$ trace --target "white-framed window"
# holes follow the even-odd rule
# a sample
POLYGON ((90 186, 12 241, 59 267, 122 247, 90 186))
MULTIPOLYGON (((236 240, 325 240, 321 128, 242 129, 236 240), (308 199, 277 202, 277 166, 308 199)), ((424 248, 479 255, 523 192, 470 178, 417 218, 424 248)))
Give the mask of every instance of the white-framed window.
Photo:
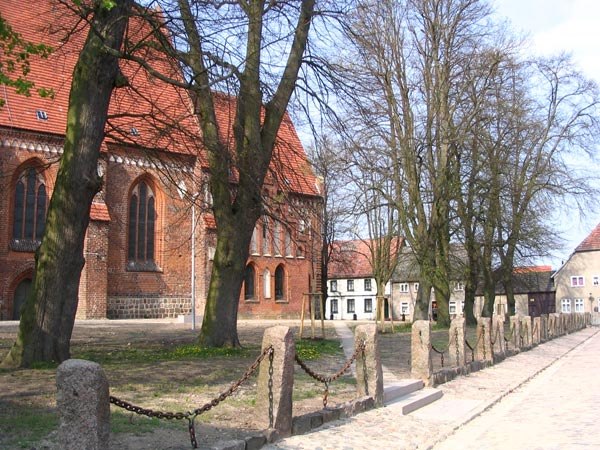
POLYGON ((291 232, 286 226, 285 231, 285 253, 286 257, 293 257, 293 250, 291 232))
POLYGON ((456 281, 455 283, 454 281, 454 291, 464 291, 464 283, 460 281, 456 281))
POLYGON ((584 312, 584 301, 582 298, 578 298, 574 300, 575 313, 576 312, 584 312))
POLYGON ((263 273, 263 290, 264 298, 267 299, 271 297, 271 275, 269 270, 265 269, 263 273))
POLYGON ((576 275, 578 276, 571 276, 571 287, 580 287, 584 286, 584 277, 582 276, 576 275))
POLYGON ((600 277, 598 276, 594 276, 593 279, 593 285, 596 286, 600 285, 600 277))
POLYGON ((400 293, 408 293, 409 291, 409 284, 407 283, 400 283, 399 287, 400 293))
POLYGON ((331 314, 338 314, 338 299, 331 299, 331 314))
POLYGON ((364 301, 364 312, 367 313, 371 313, 373 310, 372 299, 370 298, 365 298, 364 301))
POLYGON ((262 254, 265 255, 270 255, 270 250, 269 227, 269 222, 267 217, 263 217, 262 224, 262 254))
POLYGON ((571 311, 571 299, 566 298, 562 298, 564 299, 561 299, 561 312, 564 313, 570 313, 571 311))
POLYGON ((407 302, 401 302, 400 309, 400 313, 403 314, 409 314, 409 303, 407 302))
POLYGON ((337 292, 337 280, 331 280, 330 283, 330 288, 331 292, 337 292))
POLYGON ((364 280, 364 291, 371 291, 372 287, 371 286, 371 279, 369 278, 365 279, 364 280))
POLYGON ((354 280, 347 280, 347 291, 349 292, 353 292, 354 290, 354 280))
POLYGON ((252 236, 250 246, 250 254, 254 255, 258 255, 258 229, 255 225, 252 236))
POLYGON ((275 221, 274 225, 273 240, 273 246, 275 256, 281 256, 281 226, 280 222, 276 221, 275 221))
POLYGON ((413 284, 413 292, 416 293, 418 292, 419 288, 419 283, 417 282, 413 284))
POLYGON ((347 299, 347 312, 350 313, 355 313, 355 300, 353 299, 347 299))
POLYGON ((457 312, 457 302, 455 301, 450 301, 449 304, 449 314, 456 314, 457 312))

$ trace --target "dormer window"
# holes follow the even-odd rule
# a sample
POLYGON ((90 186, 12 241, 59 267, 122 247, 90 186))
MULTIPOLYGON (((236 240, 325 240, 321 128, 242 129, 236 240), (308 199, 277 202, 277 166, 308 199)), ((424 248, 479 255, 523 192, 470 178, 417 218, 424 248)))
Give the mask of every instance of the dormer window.
POLYGON ((47 112, 43 110, 37 110, 36 112, 36 116, 38 120, 47 121, 49 117, 48 116, 47 112))
POLYGON ((130 134, 133 136, 138 136, 140 135, 139 130, 135 127, 131 127, 130 130, 130 134))

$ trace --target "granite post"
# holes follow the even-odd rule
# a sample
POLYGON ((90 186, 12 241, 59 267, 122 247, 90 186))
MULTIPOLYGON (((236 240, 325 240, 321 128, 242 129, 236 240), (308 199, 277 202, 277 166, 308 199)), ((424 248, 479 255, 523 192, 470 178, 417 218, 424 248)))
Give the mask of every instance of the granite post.
POLYGON ((540 337, 542 342, 548 340, 549 336, 548 329, 549 325, 548 320, 549 318, 547 314, 542 314, 541 317, 541 333, 540 337))
POLYGON ((355 348, 358 348, 364 341, 365 347, 364 353, 359 351, 356 360, 356 370, 357 392, 358 398, 369 396, 373 397, 376 407, 383 406, 384 397, 383 394, 383 376, 378 341, 377 329, 375 324, 368 324, 356 326, 355 335, 355 348))
POLYGON ((290 436, 292 428, 292 397, 294 377, 294 364, 295 348, 293 334, 288 326, 275 326, 265 330, 262 345, 263 350, 272 345, 273 353, 272 364, 268 356, 260 363, 257 390, 257 398, 256 407, 258 420, 264 427, 273 429, 278 437, 290 436), (270 408, 272 408, 272 425, 270 418, 270 408), (270 388, 270 379, 273 383, 270 388))
POLYGON ((466 337, 465 318, 460 316, 455 318, 451 322, 449 332, 449 358, 458 367, 464 366, 466 364, 465 357, 465 341, 466 337))
POLYGON ((479 361, 493 361, 493 356, 491 340, 491 318, 487 317, 479 317, 477 320, 477 341, 475 347, 475 359, 479 361))
POLYGON ((520 334, 521 334, 520 325, 520 320, 519 316, 511 316, 509 317, 512 333, 512 342, 516 350, 520 349, 522 344, 520 334))
POLYGON ((493 327, 492 331, 493 335, 492 342, 493 340, 493 354, 501 358, 505 357, 504 320, 504 315, 497 315, 492 320, 493 327))
POLYGON ((522 343, 522 347, 526 349, 530 348, 532 345, 532 324, 531 326, 532 321, 530 316, 520 316, 521 329, 522 343))
POLYGON ((532 336, 532 344, 535 345, 539 345, 541 341, 542 319, 541 317, 533 317, 532 336))
POLYGON ((426 386, 430 386, 433 380, 432 377, 433 370, 431 354, 431 326, 429 321, 425 320, 418 320, 413 323, 411 338, 411 377, 422 380, 426 386))
POLYGON ((88 361, 76 359, 70 359, 59 365, 56 376, 57 392, 57 408, 59 417, 58 440, 59 447, 63 450, 108 450, 110 434, 110 416, 109 385, 103 370, 99 364, 88 361))

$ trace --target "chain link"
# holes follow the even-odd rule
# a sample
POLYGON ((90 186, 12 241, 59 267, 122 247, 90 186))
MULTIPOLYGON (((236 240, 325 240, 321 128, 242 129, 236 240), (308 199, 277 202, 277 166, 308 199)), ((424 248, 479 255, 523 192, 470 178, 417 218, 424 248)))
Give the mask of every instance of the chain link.
POLYGON ((456 328, 454 329, 455 333, 454 332, 455 336, 456 356, 456 363, 457 367, 461 367, 460 360, 459 342, 458 333, 458 328, 456 328))
POLYGON ((482 338, 483 354, 483 358, 484 362, 487 358, 486 355, 486 342, 485 335, 486 329, 484 324, 482 324, 482 332, 480 338, 481 340, 482 338))
POLYGON ((273 366, 274 352, 271 346, 271 350, 269 354, 269 369, 268 392, 269 412, 268 410, 269 418, 269 428, 273 428, 274 420, 274 414, 273 410, 274 406, 273 387, 273 373, 274 369, 273 366))
POLYGON ((325 384, 325 388, 323 402, 325 408, 327 406, 328 390, 328 385, 342 376, 350 367, 357 357, 359 353, 364 352, 366 345, 365 340, 356 347, 352 356, 345 363, 339 371, 332 375, 328 376, 315 372, 307 366, 305 362, 300 359, 296 353, 295 360, 302 369, 311 377, 316 380, 325 384))
POLYGON ((272 362, 274 350, 272 346, 269 346, 260 354, 254 362, 238 380, 231 385, 228 389, 212 400, 204 405, 191 411, 185 412, 163 412, 141 407, 125 401, 113 396, 109 396, 109 401, 116 406, 137 414, 153 418, 172 420, 178 420, 187 419, 191 444, 193 448, 197 448, 197 443, 194 422, 197 416, 213 408, 237 391, 242 384, 257 370, 260 364, 267 355, 269 356, 270 365, 269 372, 269 382, 270 392, 269 396, 270 402, 270 420, 272 423, 272 375, 273 373, 272 362))

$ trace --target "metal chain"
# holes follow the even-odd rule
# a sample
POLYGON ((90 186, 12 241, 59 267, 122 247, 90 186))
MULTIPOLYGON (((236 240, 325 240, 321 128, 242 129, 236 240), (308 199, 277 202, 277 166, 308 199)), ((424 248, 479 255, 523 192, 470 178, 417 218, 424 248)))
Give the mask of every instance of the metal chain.
POLYGON ((441 366, 443 369, 444 365, 444 354, 447 349, 445 350, 438 350, 432 343, 430 346, 433 351, 440 355, 441 362, 441 366))
MULTIPOLYGON (((175 413, 169 412, 155 411, 151 409, 141 407, 125 401, 113 396, 109 396, 109 401, 116 406, 137 414, 153 418, 172 420, 178 420, 187 419, 191 443, 193 448, 197 448, 197 443, 194 424, 195 418, 199 415, 211 409, 236 392, 239 388, 258 368, 263 359, 268 355, 271 363, 269 371, 270 376, 269 381, 272 390, 272 356, 274 351, 272 346, 269 346, 259 355, 255 361, 238 380, 231 385, 231 387, 212 400, 201 407, 184 413, 180 412, 175 413)), ((273 396, 271 391, 270 398, 273 396)), ((272 410, 270 414, 272 417, 272 410)))
POLYGON ((486 342, 485 335, 486 329, 484 324, 482 324, 482 332, 480 336, 480 339, 482 339, 483 353, 483 358, 484 362, 487 358, 486 355, 486 342))
POLYGON ((473 363, 475 359, 474 356, 474 350, 473 348, 469 343, 467 339, 465 339, 465 343, 470 350, 471 350, 472 357, 472 361, 473 363))
POLYGON ((352 356, 345 363, 339 371, 332 375, 328 376, 317 373, 308 367, 305 362, 300 359, 296 353, 295 360, 302 369, 311 377, 316 380, 325 384, 325 389, 323 402, 325 407, 327 406, 328 388, 329 383, 338 379, 348 370, 357 357, 360 352, 364 352, 366 344, 365 340, 356 347, 352 356))
POLYGON ((457 367, 460 367, 460 360, 459 343, 458 332, 458 328, 455 328, 455 335, 456 355, 456 363, 457 367))
POLYGON ((273 371, 274 371, 273 367, 274 351, 272 350, 269 354, 269 368, 268 375, 269 373, 268 388, 268 392, 269 412, 268 410, 269 418, 269 428, 273 428, 274 418, 274 414, 273 410, 274 406, 273 387, 273 371))

